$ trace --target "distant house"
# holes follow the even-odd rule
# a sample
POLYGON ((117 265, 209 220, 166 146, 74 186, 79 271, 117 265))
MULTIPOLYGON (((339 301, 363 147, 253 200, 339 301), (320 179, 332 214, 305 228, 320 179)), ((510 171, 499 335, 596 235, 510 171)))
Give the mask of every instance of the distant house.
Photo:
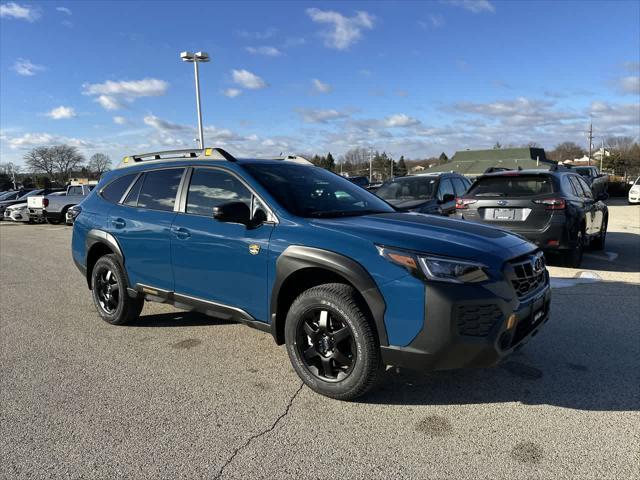
POLYGON ((455 171, 464 175, 474 177, 482 174, 491 167, 498 168, 516 169, 520 166, 522 169, 541 168, 547 168, 557 162, 547 159, 543 148, 506 148, 504 149, 474 150, 457 151, 449 162, 444 163, 425 170, 420 173, 428 173, 448 171, 455 171))
POLYGON ((410 170, 411 173, 419 173, 425 170, 427 168, 421 165, 416 165, 418 166, 411 167, 410 170))

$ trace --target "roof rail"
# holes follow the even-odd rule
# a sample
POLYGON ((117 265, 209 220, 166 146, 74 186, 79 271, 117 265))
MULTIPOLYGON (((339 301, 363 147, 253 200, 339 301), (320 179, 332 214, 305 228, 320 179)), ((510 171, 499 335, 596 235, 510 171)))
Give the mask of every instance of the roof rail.
POLYGON ((136 154, 124 157, 121 166, 130 165, 134 163, 164 159, 187 158, 209 157, 212 159, 225 160, 233 162, 237 161, 236 158, 221 148, 210 148, 208 147, 203 149, 188 149, 161 151, 140 154, 136 154))
POLYGON ((567 164, 555 163, 548 169, 551 171, 571 170, 572 170, 573 167, 572 166, 567 164))
POLYGON ((278 157, 273 160, 291 161, 289 162, 291 162, 308 165, 312 165, 312 162, 311 162, 305 158, 299 155, 285 155, 287 156, 278 157))

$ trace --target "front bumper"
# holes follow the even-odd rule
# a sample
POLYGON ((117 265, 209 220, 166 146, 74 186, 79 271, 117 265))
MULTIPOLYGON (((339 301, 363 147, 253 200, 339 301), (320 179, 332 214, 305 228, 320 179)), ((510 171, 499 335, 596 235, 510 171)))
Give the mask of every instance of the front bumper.
POLYGON ((11 210, 7 209, 4 213, 5 220, 10 220, 18 222, 29 222, 30 218, 28 212, 29 211, 25 209, 21 210, 11 210))
POLYGON ((488 288, 481 285, 430 284, 426 286, 424 327, 411 343, 405 347, 391 346, 381 346, 383 364, 422 370, 442 370, 475 367, 486 367, 494 365, 527 342, 538 333, 549 318, 551 294, 547 273, 543 286, 523 299, 518 298, 507 281, 497 283, 488 288), (513 313, 516 317, 516 324, 507 329, 508 319, 513 313))

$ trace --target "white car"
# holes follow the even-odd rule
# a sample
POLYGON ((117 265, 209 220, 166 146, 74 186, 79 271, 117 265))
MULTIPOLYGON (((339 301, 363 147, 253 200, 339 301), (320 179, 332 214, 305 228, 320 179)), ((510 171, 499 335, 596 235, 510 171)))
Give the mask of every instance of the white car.
POLYGON ((4 220, 11 220, 17 222, 30 222, 30 217, 27 203, 22 203, 8 206, 4 212, 4 220))
POLYGON ((631 204, 636 203, 640 203, 640 177, 638 177, 632 185, 631 189, 629 190, 628 197, 628 203, 631 204))

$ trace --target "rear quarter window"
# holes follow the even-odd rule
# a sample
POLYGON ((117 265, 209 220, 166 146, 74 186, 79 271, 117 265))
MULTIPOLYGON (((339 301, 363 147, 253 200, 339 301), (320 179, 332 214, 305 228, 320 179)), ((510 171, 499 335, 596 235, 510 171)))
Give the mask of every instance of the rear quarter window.
POLYGON ((482 178, 478 179, 468 192, 468 195, 476 196, 497 197, 510 196, 514 197, 523 196, 533 196, 551 193, 554 191, 551 177, 542 175, 508 175, 500 176, 482 178))
POLYGON ((100 193, 101 196, 106 200, 113 203, 118 203, 137 174, 133 173, 133 174, 124 175, 114 180, 104 187, 100 193))

